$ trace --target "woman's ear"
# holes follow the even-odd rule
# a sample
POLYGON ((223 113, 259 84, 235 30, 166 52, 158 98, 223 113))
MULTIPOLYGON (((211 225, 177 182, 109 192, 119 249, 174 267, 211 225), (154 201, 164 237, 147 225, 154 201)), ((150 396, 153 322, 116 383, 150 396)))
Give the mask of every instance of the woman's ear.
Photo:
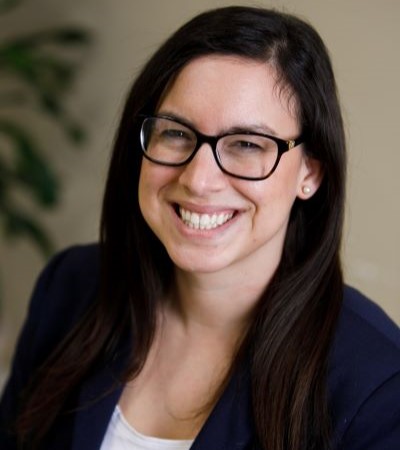
POLYGON ((318 189, 322 181, 323 177, 323 170, 322 165, 320 161, 314 158, 304 155, 303 160, 303 166, 300 180, 298 188, 297 196, 299 199, 306 200, 312 197, 318 189))

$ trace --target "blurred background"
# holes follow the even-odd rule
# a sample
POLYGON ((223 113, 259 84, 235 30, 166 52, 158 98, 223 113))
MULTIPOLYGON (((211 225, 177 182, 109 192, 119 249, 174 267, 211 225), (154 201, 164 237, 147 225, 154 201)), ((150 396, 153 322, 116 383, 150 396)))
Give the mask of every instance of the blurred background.
POLYGON ((343 255, 346 281, 360 289, 376 301, 400 324, 400 201, 400 141, 398 137, 400 94, 400 59, 398 49, 400 38, 400 2, 396 0, 295 0, 267 1, 167 0, 0 0, 0 368, 0 382, 4 378, 35 280, 50 255, 65 246, 97 240, 100 205, 112 140, 125 94, 132 80, 147 59, 171 32, 195 14, 213 7, 236 4, 271 7, 300 15, 316 27, 330 51, 336 74, 346 126, 350 162, 346 229, 343 246, 343 255))

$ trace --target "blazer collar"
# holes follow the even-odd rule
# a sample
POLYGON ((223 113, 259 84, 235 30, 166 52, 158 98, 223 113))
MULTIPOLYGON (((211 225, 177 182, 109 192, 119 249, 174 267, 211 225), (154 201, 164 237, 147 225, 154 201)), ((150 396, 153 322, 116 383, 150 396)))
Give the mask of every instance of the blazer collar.
POLYGON ((242 365, 233 374, 227 386, 193 444, 190 450, 207 450, 211 449, 222 450, 245 450, 256 449, 254 426, 251 403, 250 377, 247 368, 249 366, 242 365))
MULTIPOLYGON (((105 434, 114 409, 122 392, 123 385, 117 378, 114 364, 114 367, 107 366, 95 372, 85 381, 80 390, 79 395, 78 408, 75 417, 71 450, 99 450, 105 434)), ((122 374, 122 370, 117 373, 122 374)))
MULTIPOLYGON (((245 360, 233 374, 221 396, 192 445, 191 450, 246 450, 255 449, 253 416, 251 410, 251 393, 248 361, 245 360)), ((78 409, 76 413, 72 441, 72 450, 99 450, 109 423, 124 386, 119 380, 126 364, 129 353, 126 349, 109 365, 98 370, 88 377, 82 386, 79 395, 78 409)))

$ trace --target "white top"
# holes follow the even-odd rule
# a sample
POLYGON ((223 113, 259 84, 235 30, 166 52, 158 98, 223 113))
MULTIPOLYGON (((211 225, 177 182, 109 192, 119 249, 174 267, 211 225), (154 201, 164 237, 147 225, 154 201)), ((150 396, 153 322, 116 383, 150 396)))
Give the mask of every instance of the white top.
POLYGON ((118 405, 117 405, 110 421, 100 450, 189 450, 194 440, 180 440, 164 439, 146 436, 136 431, 127 421, 123 415, 118 405))

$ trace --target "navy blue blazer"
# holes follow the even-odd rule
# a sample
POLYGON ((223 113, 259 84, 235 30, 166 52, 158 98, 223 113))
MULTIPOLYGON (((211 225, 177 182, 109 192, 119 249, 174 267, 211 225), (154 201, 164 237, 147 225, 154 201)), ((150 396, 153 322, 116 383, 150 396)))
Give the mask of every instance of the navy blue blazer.
MULTIPOLYGON (((335 438, 334 449, 349 450, 400 450, 400 330, 379 308, 356 290, 346 287, 343 306, 332 351, 328 381, 329 395, 335 438)), ((18 342, 10 377, 4 391, 0 405, 0 449, 13 450, 17 448, 13 436, 8 433, 7 424, 14 417, 18 396, 35 368, 41 363, 95 299, 99 277, 98 248, 94 245, 71 248, 57 255, 43 272, 36 285, 25 324, 18 342)), ((84 381, 72 402, 79 405, 75 412, 60 416, 53 428, 43 450, 99 450, 112 413, 124 387, 116 382, 129 352, 122 351, 113 361, 95 371, 84 381)), ((248 450, 256 448, 251 406, 249 374, 244 364, 232 377, 226 389, 193 444, 191 450, 248 450)), ((125 350, 130 350, 127 341, 125 350)))

